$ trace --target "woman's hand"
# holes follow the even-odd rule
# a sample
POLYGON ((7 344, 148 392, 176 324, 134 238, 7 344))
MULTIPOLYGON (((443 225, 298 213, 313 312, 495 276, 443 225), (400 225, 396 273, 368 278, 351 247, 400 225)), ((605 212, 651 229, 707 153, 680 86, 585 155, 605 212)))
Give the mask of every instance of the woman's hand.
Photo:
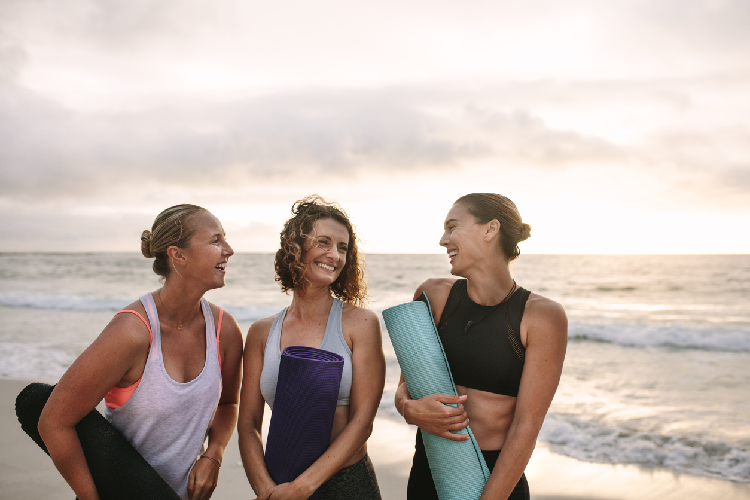
POLYGON ((188 481, 188 498, 192 500, 209 500, 218 483, 219 468, 212 460, 202 457, 197 460, 190 473, 188 481))
POLYGON ((418 426, 422 430, 435 435, 456 441, 470 440, 469 434, 455 434, 451 432, 466 428, 469 423, 468 417, 462 403, 467 400, 467 396, 455 396, 439 394, 435 394, 416 400, 409 399, 404 402, 403 407, 404 417, 407 423, 418 426), (458 406, 447 406, 454 404, 458 406))
POLYGON ((295 481, 276 485, 266 490, 263 494, 259 495, 257 500, 304 500, 310 497, 316 490, 304 487, 295 481))

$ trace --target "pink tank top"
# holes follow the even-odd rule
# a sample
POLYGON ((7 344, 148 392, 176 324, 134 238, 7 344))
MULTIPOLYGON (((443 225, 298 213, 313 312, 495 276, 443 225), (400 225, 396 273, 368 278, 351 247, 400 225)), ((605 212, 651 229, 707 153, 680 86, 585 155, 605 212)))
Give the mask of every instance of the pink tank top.
POLYGON ((196 378, 186 383, 175 382, 167 373, 163 361, 160 326, 155 303, 152 294, 147 294, 140 298, 148 317, 148 326, 151 333, 151 346, 142 377, 136 384, 107 395, 110 400, 105 407, 105 416, 128 440, 160 475, 183 499, 187 499, 187 488, 188 476, 199 455, 205 451, 205 442, 222 390, 221 370, 218 349, 218 336, 214 330, 214 320, 209 304, 205 299, 200 299, 206 326, 206 348, 204 368, 196 378), (124 399, 121 391, 132 392, 124 399))

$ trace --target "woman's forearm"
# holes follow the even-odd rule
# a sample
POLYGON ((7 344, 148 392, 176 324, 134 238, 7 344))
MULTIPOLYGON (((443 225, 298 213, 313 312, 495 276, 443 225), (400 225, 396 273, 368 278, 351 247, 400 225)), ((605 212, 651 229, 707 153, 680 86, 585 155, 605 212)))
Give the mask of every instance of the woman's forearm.
POLYGON ((211 426, 209 430, 208 446, 205 454, 216 459, 221 463, 224 451, 235 428, 237 421, 238 405, 235 403, 226 403, 218 406, 211 426))
POLYGON ((83 452, 80 441, 74 427, 56 426, 44 420, 40 420, 39 431, 51 458, 54 464, 60 473, 80 500, 99 500, 97 490, 83 452))
POLYGON ((276 484, 271 477, 266 467, 260 427, 256 428, 238 428, 239 448, 246 476, 254 492, 259 496, 264 492, 276 484))
POLYGON ((506 500, 511 493, 523 474, 534 449, 540 426, 519 424, 514 426, 512 423, 489 480, 485 486, 480 500, 506 500))

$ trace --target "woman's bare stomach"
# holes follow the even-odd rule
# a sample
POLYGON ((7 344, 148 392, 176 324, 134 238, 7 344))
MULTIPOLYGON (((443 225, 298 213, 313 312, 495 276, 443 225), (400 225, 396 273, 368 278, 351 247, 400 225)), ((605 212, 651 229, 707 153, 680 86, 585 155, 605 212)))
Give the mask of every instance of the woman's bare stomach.
POLYGON ((458 395, 466 395, 467 399, 464 403, 464 407, 468 415, 470 428, 482 450, 499 450, 503 446, 514 415, 516 398, 511 396, 501 395, 457 385, 456 387, 458 395))
MULTIPOLYGON (((333 427, 331 435, 331 442, 333 442, 345 428, 349 421, 349 411, 350 407, 347 405, 345 406, 338 406, 335 413, 333 427)), ((355 464, 363 458, 367 451, 366 441, 363 445, 344 466, 345 467, 355 464)))

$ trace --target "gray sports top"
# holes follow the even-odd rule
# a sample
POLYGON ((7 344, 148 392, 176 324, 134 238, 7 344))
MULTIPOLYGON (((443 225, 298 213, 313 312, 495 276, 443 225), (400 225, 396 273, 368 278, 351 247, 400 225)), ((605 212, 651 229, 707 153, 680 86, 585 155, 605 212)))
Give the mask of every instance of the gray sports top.
MULTIPOLYGON (((329 313, 323 341, 318 348, 339 354, 344 358, 344 364, 337 402, 337 406, 349 405, 352 380, 352 365, 351 361, 352 353, 344 338, 342 327, 342 316, 343 302, 335 297, 329 313)), ((261 393, 270 408, 273 409, 281 355, 281 336, 282 326, 288 307, 276 316, 269 333, 264 352, 264 362, 260 380, 260 387, 261 393)))
POLYGON ((173 380, 164 368, 161 340, 160 324, 153 295, 147 294, 140 298, 147 314, 153 339, 143 374, 135 391, 125 404, 115 409, 105 406, 105 416, 125 437, 181 498, 187 500, 188 476, 199 455, 205 452, 205 440, 216 410, 222 389, 222 381, 213 316, 209 305, 205 298, 200 299, 206 326, 206 345, 205 362, 202 372, 190 382, 181 383, 173 380))

